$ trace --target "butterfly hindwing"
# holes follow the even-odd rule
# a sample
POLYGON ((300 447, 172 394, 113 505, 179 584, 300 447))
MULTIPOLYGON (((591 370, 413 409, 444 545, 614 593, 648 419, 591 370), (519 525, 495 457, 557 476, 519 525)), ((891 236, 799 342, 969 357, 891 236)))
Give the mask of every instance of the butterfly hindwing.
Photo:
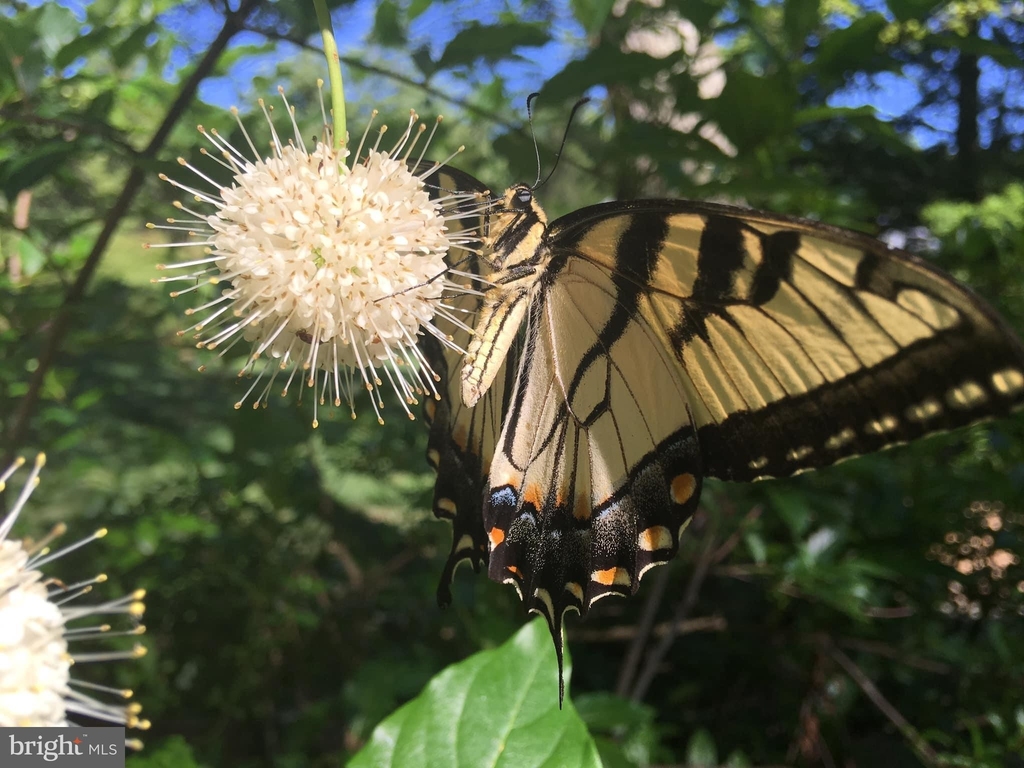
MULTIPOLYGON (((452 545, 438 585, 438 601, 442 606, 451 603, 451 583, 455 569, 462 561, 469 561, 476 571, 487 561, 488 551, 481 518, 481 498, 502 423, 504 403, 510 381, 506 382, 506 364, 500 365, 494 384, 474 408, 465 407, 460 396, 462 355, 430 336, 424 336, 421 346, 439 380, 438 398, 426 399, 424 412, 430 427, 427 458, 437 473, 432 507, 435 515, 453 522, 452 545)), ((468 235, 472 241, 451 250, 446 258, 448 266, 465 273, 484 277, 492 270, 479 256, 479 234, 484 221, 478 210, 490 195, 482 184, 468 175, 447 167, 432 172, 426 178, 427 189, 435 199, 446 200, 456 193, 476 192, 478 199, 462 199, 455 203, 443 203, 449 216, 448 227, 450 235, 468 235)), ((441 324, 456 346, 464 350, 468 347, 472 326, 480 305, 479 285, 467 277, 463 281, 469 291, 445 298, 445 302, 462 324, 441 324)), ((415 169, 422 175, 432 167, 429 163, 415 169)))
POLYGON ((560 651, 562 617, 570 609, 584 614, 595 601, 610 594, 632 595, 646 569, 671 559, 677 551, 679 535, 696 506, 703 471, 695 431, 682 404, 684 393, 675 365, 661 337, 641 313, 622 318, 622 294, 630 287, 609 272, 577 258, 567 261, 562 272, 553 264, 531 304, 524 353, 490 476, 491 489, 484 503, 484 524, 492 548, 489 574, 493 579, 515 584, 529 609, 545 615, 560 651))

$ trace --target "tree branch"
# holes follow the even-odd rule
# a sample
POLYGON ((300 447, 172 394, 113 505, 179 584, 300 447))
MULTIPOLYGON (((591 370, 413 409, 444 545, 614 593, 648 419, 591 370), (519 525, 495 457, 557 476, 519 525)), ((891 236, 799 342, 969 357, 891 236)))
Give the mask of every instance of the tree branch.
POLYGON ((928 765, 937 765, 939 756, 906 719, 881 693, 870 678, 841 650, 833 646, 830 650, 830 654, 834 659, 854 681, 871 701, 901 733, 910 743, 916 753, 928 765))
POLYGON ((714 559, 716 548, 716 539, 713 528, 709 527, 707 537, 684 596, 677 605, 671 620, 671 628, 648 655, 644 666, 633 688, 630 698, 638 702, 643 700, 664 658, 678 634, 678 630, 683 621, 687 619, 697 601, 700 590, 714 559))
POLYGON ((615 691, 616 695, 624 698, 628 696, 635 679, 636 673, 642 657, 643 651, 654 624, 655 617, 664 597, 672 567, 666 563, 658 571, 644 606, 640 621, 637 626, 629 648, 620 668, 615 691))

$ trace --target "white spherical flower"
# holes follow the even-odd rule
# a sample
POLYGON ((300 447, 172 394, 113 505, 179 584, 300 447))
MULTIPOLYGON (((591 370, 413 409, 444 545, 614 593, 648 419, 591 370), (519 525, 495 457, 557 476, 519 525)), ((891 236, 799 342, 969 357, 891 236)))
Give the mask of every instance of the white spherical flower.
MULTIPOLYGON (((75 664, 141 657, 146 649, 138 644, 126 651, 77 652, 68 644, 119 634, 140 635, 145 629, 137 622, 144 610, 141 589, 118 600, 83 606, 78 599, 107 578, 101 575, 84 582, 68 585, 43 575, 40 567, 106 534, 105 529, 53 553, 49 546, 66 528, 59 524, 43 541, 32 544, 10 538, 12 529, 38 482, 45 458, 40 454, 6 517, 0 523, 0 727, 67 726, 75 714, 145 730, 149 722, 138 719, 139 705, 125 702, 133 693, 92 684, 71 675, 75 664), (113 633, 109 624, 81 626, 79 621, 109 615, 129 615, 133 626, 125 632, 113 633), (110 704, 110 698, 121 700, 110 704)), ((0 492, 4 491, 7 481, 25 462, 20 459, 0 475, 0 492)))
POLYGON ((251 344, 241 374, 256 378, 236 404, 236 409, 251 397, 255 408, 266 404, 277 377, 284 375, 284 396, 298 373, 308 386, 315 387, 314 404, 346 402, 355 418, 354 396, 358 389, 368 389, 377 418, 382 424, 383 400, 376 391, 386 377, 410 419, 418 396, 438 397, 437 376, 417 346, 418 336, 428 332, 450 347, 451 338, 434 323, 439 317, 461 326, 442 298, 466 289, 449 281, 446 257, 450 249, 468 246, 474 233, 463 229, 450 235, 445 221, 463 217, 478 199, 471 193, 429 194, 430 179, 441 165, 421 162, 430 137, 414 162, 409 159, 425 129, 413 112, 399 140, 387 152, 380 149, 386 126, 380 130, 375 144, 364 153, 365 133, 350 167, 348 148, 335 149, 324 118, 324 139, 308 150, 286 99, 284 103, 295 137, 285 143, 277 133, 268 107, 260 100, 272 137, 272 154, 262 156, 232 109, 250 153, 241 152, 215 131, 199 129, 217 153, 232 179, 229 185, 220 184, 184 160, 178 162, 196 174, 205 190, 162 177, 213 209, 211 213, 192 209, 179 202, 176 206, 196 218, 189 220, 169 219, 164 229, 187 230, 189 239, 160 247, 202 247, 200 257, 157 267, 190 271, 161 281, 190 280, 195 284, 170 295, 178 296, 212 283, 224 286, 220 294, 185 311, 202 318, 190 328, 200 347, 225 353, 243 339, 251 344))

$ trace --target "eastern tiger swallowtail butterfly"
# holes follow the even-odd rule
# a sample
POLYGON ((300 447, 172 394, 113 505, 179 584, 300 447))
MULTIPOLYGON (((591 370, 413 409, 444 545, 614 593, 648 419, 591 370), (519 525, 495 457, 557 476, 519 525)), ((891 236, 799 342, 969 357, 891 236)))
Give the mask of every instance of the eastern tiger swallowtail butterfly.
POLYGON ((479 181, 452 168, 430 177, 439 190, 477 191, 480 205, 466 205, 464 227, 481 232, 479 251, 453 251, 449 262, 482 281, 486 289, 452 298, 475 328, 459 327, 452 333, 465 358, 429 339, 427 353, 443 382, 441 399, 426 403, 431 428, 427 458, 437 471, 434 514, 453 520, 453 543, 437 594, 447 604, 454 568, 465 559, 497 581, 514 585, 529 610, 543 614, 550 626, 561 666, 562 621, 566 610, 583 614, 601 597, 634 593, 646 571, 671 559, 700 495, 703 477, 742 481, 790 475, 1010 411, 1024 404, 1024 348, 1000 316, 969 290, 921 259, 861 234, 814 222, 730 206, 680 200, 643 200, 592 205, 549 223, 528 185, 515 185, 496 198, 479 181))

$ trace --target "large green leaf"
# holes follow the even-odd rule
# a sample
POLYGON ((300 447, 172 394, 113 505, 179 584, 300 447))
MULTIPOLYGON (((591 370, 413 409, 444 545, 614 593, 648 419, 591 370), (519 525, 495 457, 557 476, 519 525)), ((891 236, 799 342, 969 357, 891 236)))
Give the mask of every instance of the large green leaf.
POLYGON ((784 27, 791 52, 798 55, 803 49, 806 37, 818 24, 820 15, 819 0, 787 0, 784 5, 784 27))
POLYGON ((620 84, 634 86, 668 68, 671 64, 670 60, 656 59, 646 54, 621 51, 617 45, 603 44, 589 52, 584 58, 570 62, 547 82, 541 91, 542 97, 551 102, 571 97, 579 98, 590 88, 598 85, 609 86, 620 84))
POLYGON ((888 7, 897 20, 903 22, 911 20, 921 21, 928 18, 933 10, 940 4, 935 0, 889 0, 888 7))
MULTIPOLYGON (((542 619, 535 619, 498 648, 480 652, 438 674, 417 698, 400 708, 375 729, 369 742, 349 764, 349 768, 413 768, 444 765, 486 766, 490 768, 597 767, 602 765, 595 744, 569 698, 559 711, 557 666, 547 626, 542 619)), ((569 679, 570 663, 566 653, 565 674, 569 679)))
POLYGON ((482 58, 491 62, 498 61, 513 54, 514 50, 519 47, 534 47, 543 45, 549 41, 549 36, 540 25, 523 22, 516 22, 496 25, 487 25, 473 24, 460 31, 446 47, 438 62, 439 69, 462 65, 470 65, 482 58))
POLYGON ((375 18, 372 36, 375 41, 388 46, 402 46, 406 41, 406 33, 400 9, 397 4, 389 0, 378 3, 375 18))
POLYGON ((889 22, 881 13, 869 13, 853 21, 848 27, 833 31, 822 39, 810 69, 826 82, 835 83, 842 82, 849 74, 860 70, 872 72, 898 69, 898 63, 894 58, 885 56, 886 51, 880 40, 880 34, 889 22))
POLYGON ((718 99, 709 102, 709 112, 716 120, 729 139, 742 150, 749 150, 776 138, 789 136, 792 131, 797 92, 792 81, 782 72, 760 77, 741 70, 728 73, 726 85, 718 99))
POLYGON ((614 0, 572 0, 571 7, 576 18, 584 28, 585 32, 589 35, 597 34, 604 24, 614 5, 614 0))

